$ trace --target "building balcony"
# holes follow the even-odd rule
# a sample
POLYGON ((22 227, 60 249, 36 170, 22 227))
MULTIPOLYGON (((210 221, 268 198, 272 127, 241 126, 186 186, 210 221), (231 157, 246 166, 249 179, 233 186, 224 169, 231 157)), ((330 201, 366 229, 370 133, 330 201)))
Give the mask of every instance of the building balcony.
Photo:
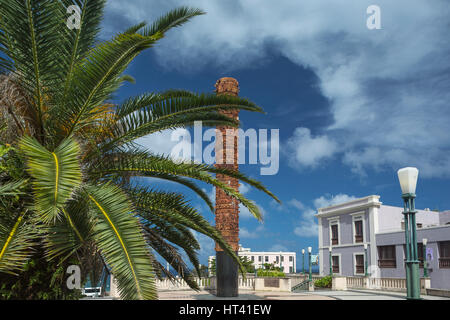
POLYGON ((450 258, 446 258, 448 257, 444 258, 439 258, 439 268, 450 268, 450 258))

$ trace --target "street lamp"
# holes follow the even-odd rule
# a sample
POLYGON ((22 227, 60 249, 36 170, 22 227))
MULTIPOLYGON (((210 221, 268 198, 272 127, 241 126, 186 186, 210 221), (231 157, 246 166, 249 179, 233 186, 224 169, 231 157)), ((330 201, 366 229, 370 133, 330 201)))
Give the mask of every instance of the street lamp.
POLYGON ((426 254, 427 238, 423 238, 422 242, 423 244, 423 259, 424 275, 423 273, 424 278, 427 278, 428 276, 428 271, 427 258, 426 254))
POLYGON ((418 254, 416 228, 416 219, 415 215, 417 211, 415 209, 416 186, 418 177, 418 169, 411 167, 401 168, 397 173, 402 192, 402 196, 404 203, 404 211, 403 211, 405 222, 406 261, 407 299, 420 299, 420 280, 418 254))
POLYGON ((367 243, 364 243, 364 254, 365 262, 364 260, 365 266, 364 265, 365 269, 365 277, 369 276, 368 275, 368 259, 367 250, 368 246, 367 243))
POLYGON ((309 261, 309 281, 312 281, 312 264, 311 257, 312 247, 308 247, 309 261))
POLYGON ((305 268, 304 261, 305 251, 306 250, 302 249, 302 264, 303 274, 305 274, 305 268))
POLYGON ((330 276, 333 276, 332 265, 332 246, 329 246, 329 272, 330 276))

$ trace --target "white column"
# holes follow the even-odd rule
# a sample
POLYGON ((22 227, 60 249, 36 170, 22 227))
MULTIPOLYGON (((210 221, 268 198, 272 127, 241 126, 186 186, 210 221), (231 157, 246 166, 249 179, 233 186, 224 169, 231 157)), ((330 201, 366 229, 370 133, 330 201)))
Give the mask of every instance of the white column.
POLYGON ((111 273, 110 278, 110 297, 116 298, 120 298, 119 291, 118 293, 117 283, 113 275, 111 273))
POLYGON ((369 244, 369 250, 370 254, 369 265, 370 277, 380 277, 379 270, 377 262, 377 253, 376 238, 376 234, 378 231, 378 213, 379 207, 373 206, 368 209, 369 211, 369 227, 370 233, 368 238, 369 244))
POLYGON ((318 240, 319 248, 319 271, 320 275, 324 275, 323 257, 324 257, 322 246, 323 246, 323 235, 322 218, 319 217, 318 220, 318 232, 319 242, 318 240))

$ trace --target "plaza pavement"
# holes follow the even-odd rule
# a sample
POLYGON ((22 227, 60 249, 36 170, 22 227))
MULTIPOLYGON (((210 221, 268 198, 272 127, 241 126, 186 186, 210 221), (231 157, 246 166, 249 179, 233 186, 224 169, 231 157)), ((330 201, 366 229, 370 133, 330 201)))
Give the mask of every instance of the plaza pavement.
MULTIPOLYGON (((158 294, 160 300, 405 300, 405 293, 388 292, 369 290, 352 290, 342 291, 320 290, 312 292, 305 291, 300 293, 280 292, 257 291, 241 290, 238 297, 229 298, 217 297, 213 294, 207 291, 201 291, 197 292, 190 290, 175 290, 173 291, 159 291, 158 294)), ((450 301, 450 298, 439 297, 435 296, 427 296, 425 295, 421 297, 425 300, 446 300, 450 301)))

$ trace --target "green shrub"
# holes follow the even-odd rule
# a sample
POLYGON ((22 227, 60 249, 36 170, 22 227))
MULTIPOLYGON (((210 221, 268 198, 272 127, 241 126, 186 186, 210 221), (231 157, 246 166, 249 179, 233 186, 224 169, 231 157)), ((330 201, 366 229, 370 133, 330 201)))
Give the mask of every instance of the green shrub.
POLYGON ((280 271, 273 270, 269 270, 259 269, 257 271, 257 276, 260 277, 285 277, 285 273, 280 271))
POLYGON ((331 288, 332 286, 332 278, 331 276, 328 276, 324 277, 315 281, 314 284, 315 287, 324 288, 331 288))
MULTIPOLYGON (((76 261, 67 260, 61 263, 57 260, 47 261, 44 257, 44 253, 41 247, 35 247, 36 252, 26 263, 23 271, 16 275, 12 275, 4 273, 0 273, 0 300, 77 300, 82 297, 81 290, 75 290, 68 289, 66 282, 68 275, 66 272, 68 266, 72 264, 76 264, 76 261)), ((82 278, 82 282, 85 280, 82 278)))

